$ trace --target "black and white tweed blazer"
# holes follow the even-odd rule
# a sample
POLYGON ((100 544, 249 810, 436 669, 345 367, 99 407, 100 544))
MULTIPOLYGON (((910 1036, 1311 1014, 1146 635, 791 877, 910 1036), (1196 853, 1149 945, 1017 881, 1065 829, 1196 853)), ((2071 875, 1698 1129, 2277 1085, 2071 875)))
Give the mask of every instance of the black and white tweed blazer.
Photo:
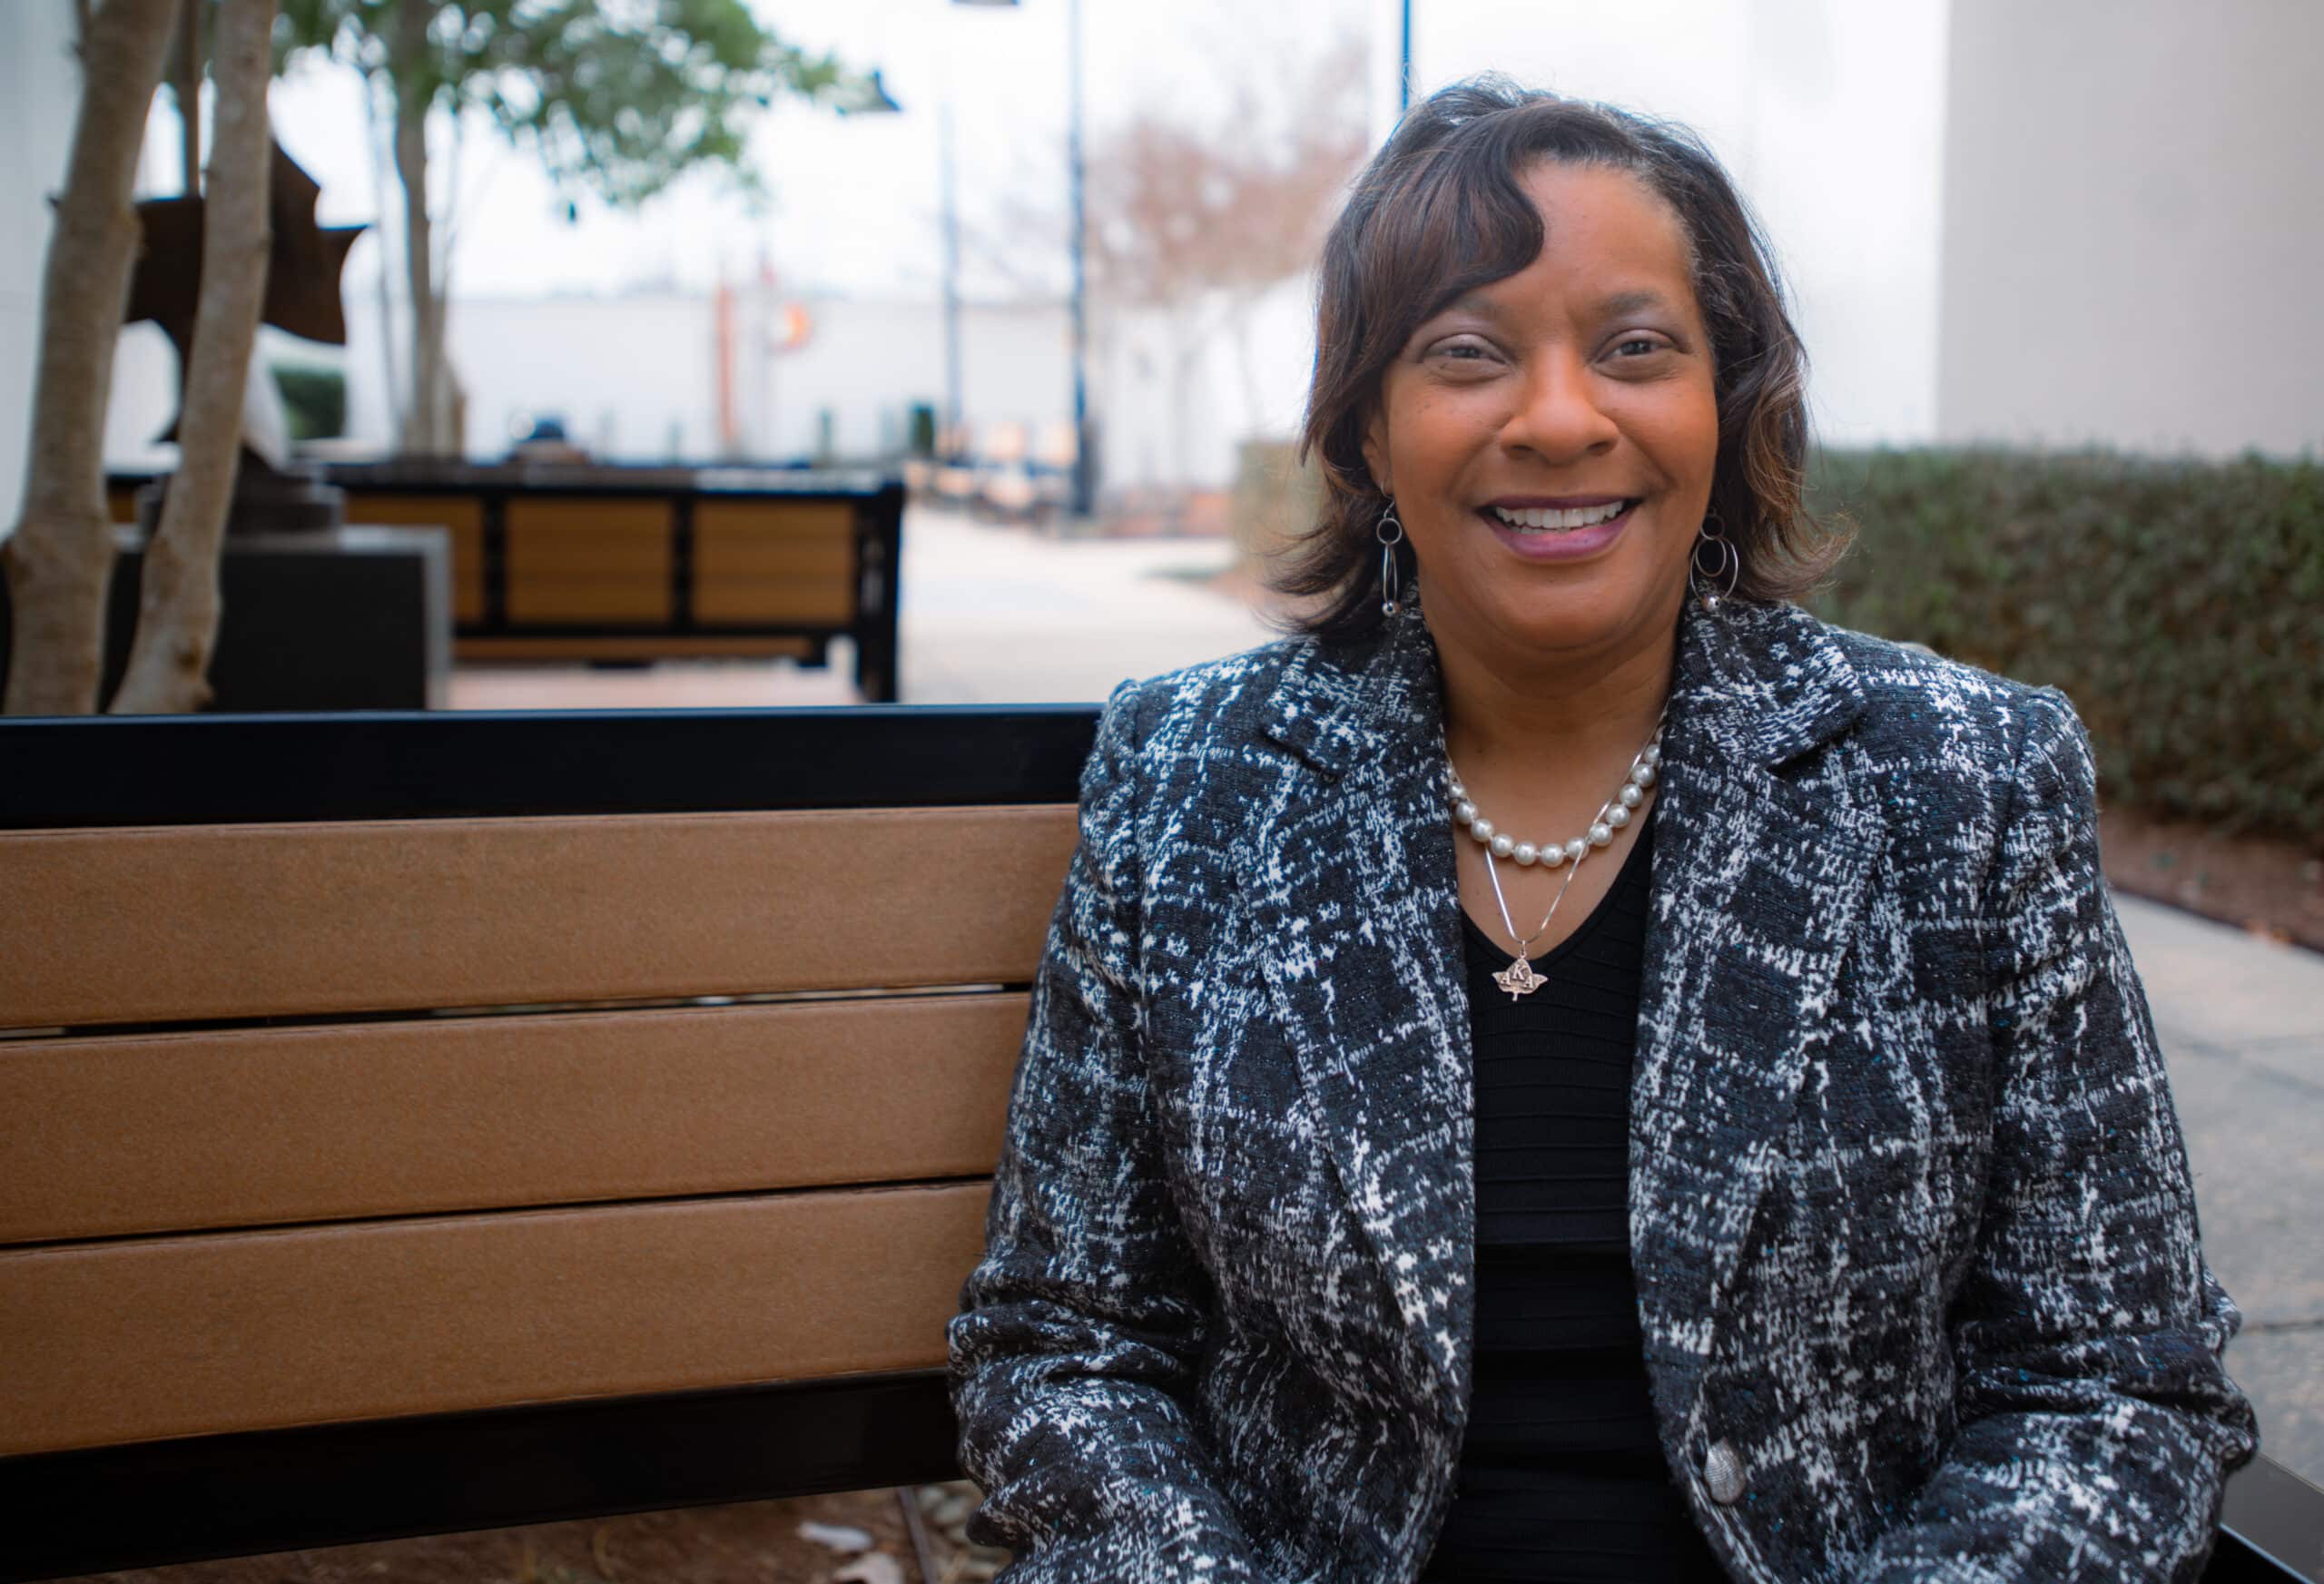
MULTIPOLYGON (((1630 1239, 1654 1407, 1669 1466, 1730 1575, 1758 1583, 2194 1580, 2211 1547, 2224 1475, 2256 1448, 2253 1415, 2221 1361, 2242 1317, 2201 1258, 2188 1161, 2145 1002, 2099 872, 2089 741, 2064 696, 1828 625, 1791 606, 1688 610, 1669 713, 1630 1110, 1630 1239)), ((1434 647, 1422 622, 1358 649, 1294 639, 1117 691, 1083 778, 1080 839, 1039 974, 980 1262, 948 1331, 963 1466, 986 1492, 970 1536, 1014 1550, 1012 1584, 1408 1584, 1423 1568, 1448 1505, 1470 1398, 1473 1236, 1471 1052, 1434 647)))

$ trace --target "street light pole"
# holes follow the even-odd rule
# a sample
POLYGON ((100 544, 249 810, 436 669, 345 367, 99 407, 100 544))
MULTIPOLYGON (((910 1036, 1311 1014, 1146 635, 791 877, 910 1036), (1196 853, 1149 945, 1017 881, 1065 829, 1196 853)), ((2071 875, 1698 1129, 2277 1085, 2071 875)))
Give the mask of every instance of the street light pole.
POLYGON ((945 357, 945 402, 942 430, 938 446, 939 460, 949 460, 960 444, 959 427, 962 419, 961 305, 960 289, 960 236, 952 111, 949 85, 939 111, 939 126, 943 242, 942 303, 945 357))
POLYGON ((1412 0, 1401 0, 1401 41, 1397 93, 1400 117, 1410 110, 1413 70, 1413 32, 1412 0))
MULTIPOLYGON (((1070 221, 1071 296, 1070 310, 1075 448, 1068 508, 1074 516, 1085 517, 1093 513, 1096 473, 1088 414, 1085 180, 1083 148, 1083 86, 1081 36, 1081 0, 1067 0, 1068 103, 1068 150, 1070 221)), ((949 119, 946 124, 946 185, 948 359, 952 359, 953 400, 957 400, 957 301, 950 294, 957 268, 956 221, 951 196, 949 119)), ((954 5, 1013 8, 1019 0, 951 0, 954 5)))
POLYGON ((1068 40, 1069 101, 1068 140, 1070 192, 1071 320, 1075 445, 1070 507, 1074 516, 1087 518, 1094 510, 1095 465, 1088 412, 1088 346, 1083 136, 1082 56, 1080 30, 1081 0, 1068 0, 1068 40))

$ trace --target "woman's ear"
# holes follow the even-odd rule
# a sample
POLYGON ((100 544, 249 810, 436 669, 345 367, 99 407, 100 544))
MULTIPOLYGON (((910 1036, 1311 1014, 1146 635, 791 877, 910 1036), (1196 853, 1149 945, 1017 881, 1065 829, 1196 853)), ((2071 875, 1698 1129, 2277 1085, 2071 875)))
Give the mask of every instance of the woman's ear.
POLYGON ((1373 484, 1381 495, 1393 497, 1393 491, 1388 462, 1387 426, 1384 408, 1375 402, 1366 421, 1361 449, 1373 484))

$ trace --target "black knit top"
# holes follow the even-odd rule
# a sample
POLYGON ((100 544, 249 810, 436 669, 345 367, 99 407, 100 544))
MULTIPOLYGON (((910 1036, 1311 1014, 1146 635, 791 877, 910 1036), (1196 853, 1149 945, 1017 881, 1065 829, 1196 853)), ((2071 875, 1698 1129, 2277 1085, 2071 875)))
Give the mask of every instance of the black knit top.
POLYGON ((1650 811, 1612 888, 1581 927, 1533 966, 1547 982, 1515 1002, 1491 979, 1513 959, 1464 917, 1474 1058, 1477 1245, 1474 1390, 1453 1501, 1422 1584, 1471 1584, 1474 1581, 1719 1581, 1725 1579, 1671 1480, 1652 1418, 1628 1242, 1628 1098, 1636 1034, 1653 822, 1650 811))

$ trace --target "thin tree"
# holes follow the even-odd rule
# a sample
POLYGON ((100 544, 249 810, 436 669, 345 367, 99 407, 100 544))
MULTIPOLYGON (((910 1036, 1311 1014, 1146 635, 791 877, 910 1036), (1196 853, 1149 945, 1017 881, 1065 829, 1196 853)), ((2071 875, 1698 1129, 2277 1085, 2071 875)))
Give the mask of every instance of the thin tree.
POLYGON ((245 389, 264 297, 271 238, 269 215, 271 40, 277 0, 221 0, 211 56, 215 95, 212 146, 204 203, 201 289, 178 429, 180 458, 143 557, 139 616, 123 679, 110 709, 122 713, 182 713, 200 709, 212 696, 206 676, 222 611, 217 568, 241 452, 245 389))
POLYGON ((103 0, 81 7, 80 56, 84 84, 44 272, 40 334, 24 496, 15 531, 0 550, 13 605, 11 657, 4 709, 12 715, 94 713, 103 671, 104 597, 114 556, 103 482, 103 436, 116 343, 140 231, 131 198, 148 111, 161 79, 178 0, 103 0))
POLYGON ((744 159, 750 125, 782 95, 795 95, 840 108, 869 103, 877 88, 829 55, 809 55, 761 26, 744 0, 663 0, 621 5, 600 0, 285 0, 278 41, 283 63, 320 51, 361 71, 377 103, 389 105, 393 166, 401 192, 402 272, 410 310, 403 366, 409 371, 398 442, 405 453, 456 454, 462 448, 457 386, 447 355, 450 261, 459 219, 456 189, 430 204, 431 126, 456 137, 465 117, 484 117, 513 143, 536 152, 568 204, 586 193, 619 207, 639 205, 697 166, 723 166, 747 188, 756 182, 744 159))
POLYGON ((1109 308, 1157 310, 1167 327, 1177 469, 1186 475, 1184 409, 1193 370, 1223 332, 1235 351, 1250 422, 1264 421, 1264 405, 1248 350, 1255 310, 1269 290, 1309 268, 1344 186, 1364 152, 1362 41, 1343 37, 1285 90, 1265 96, 1246 79, 1236 87, 1229 113, 1216 123, 1196 123, 1151 110, 1140 113, 1099 142, 1090 164, 1088 255, 1094 296, 1109 308), (1286 125, 1270 130, 1269 103, 1297 106, 1286 125))

